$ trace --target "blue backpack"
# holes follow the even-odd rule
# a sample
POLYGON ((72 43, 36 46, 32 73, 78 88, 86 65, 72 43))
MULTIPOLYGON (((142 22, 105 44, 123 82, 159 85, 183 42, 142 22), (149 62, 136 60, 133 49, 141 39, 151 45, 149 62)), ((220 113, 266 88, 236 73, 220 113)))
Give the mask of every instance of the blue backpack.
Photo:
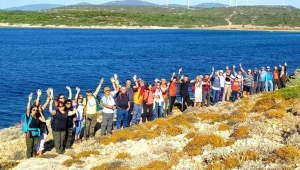
POLYGON ((27 123, 27 117, 26 113, 24 114, 22 114, 21 117, 21 124, 22 132, 27 133, 29 130, 32 137, 34 137, 40 136, 40 129, 38 128, 29 128, 29 124, 30 124, 32 120, 32 116, 30 115, 27 123))

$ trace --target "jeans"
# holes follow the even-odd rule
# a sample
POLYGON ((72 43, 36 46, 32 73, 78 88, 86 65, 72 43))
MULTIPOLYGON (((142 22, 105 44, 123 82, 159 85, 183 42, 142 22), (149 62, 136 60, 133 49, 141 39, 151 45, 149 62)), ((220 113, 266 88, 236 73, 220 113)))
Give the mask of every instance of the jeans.
POLYGON ((264 92, 265 91, 265 87, 266 83, 265 81, 261 81, 259 82, 260 92, 264 92))
POLYGON ((251 90, 251 94, 257 94, 259 91, 259 82, 255 81, 254 80, 254 85, 252 89, 251 90))
POLYGON ((153 103, 149 105, 145 104, 144 103, 143 107, 142 122, 145 123, 147 119, 148 122, 152 120, 153 105, 153 103))
POLYGON ((126 110, 121 109, 117 109, 117 124, 116 122, 117 129, 120 129, 121 127, 121 123, 123 120, 123 128, 126 128, 127 126, 128 111, 126 110))
POLYGON ((280 89, 281 87, 280 81, 277 79, 278 80, 273 80, 273 90, 274 92, 277 84, 277 88, 280 89))
POLYGON ((273 81, 271 80, 270 80, 266 81, 266 83, 265 90, 268 91, 273 91, 273 81))
POLYGON ((171 114, 172 114, 172 110, 176 99, 176 96, 170 96, 169 99, 169 105, 168 109, 169 109, 168 113, 171 114))
POLYGON ((162 118, 163 116, 163 112, 164 102, 161 103, 161 106, 159 106, 159 102, 155 102, 155 106, 152 114, 152 120, 156 120, 155 119, 157 116, 158 113, 158 118, 162 118))
POLYGON ((216 90, 212 89, 213 101, 213 105, 214 105, 218 102, 219 96, 219 90, 216 90))
POLYGON ((141 123, 140 122, 141 114, 143 107, 141 104, 134 104, 132 114, 133 112, 132 117, 132 123, 133 125, 141 123))
POLYGON ((238 91, 232 91, 232 102, 235 102, 236 98, 237 100, 238 91))
POLYGON ((112 134, 113 127, 113 123, 114 113, 103 113, 102 116, 101 130, 100 135, 104 135, 107 133, 105 132, 112 134))
POLYGON ((219 99, 217 100, 222 101, 222 99, 224 91, 224 87, 221 87, 219 91, 219 99))
POLYGON ((81 133, 83 120, 76 120, 75 123, 75 136, 79 136, 81 133))
POLYGON ((203 91, 202 94, 202 107, 206 106, 205 105, 205 100, 207 100, 207 106, 210 106, 210 91, 203 91))
POLYGON ((185 102, 186 103, 187 103, 188 106, 191 106, 191 103, 189 94, 185 95, 182 95, 182 110, 183 112, 186 108, 185 102))
POLYGON ((127 123, 127 127, 130 127, 130 123, 132 120, 132 114, 134 103, 132 102, 130 102, 130 108, 128 112, 127 123))

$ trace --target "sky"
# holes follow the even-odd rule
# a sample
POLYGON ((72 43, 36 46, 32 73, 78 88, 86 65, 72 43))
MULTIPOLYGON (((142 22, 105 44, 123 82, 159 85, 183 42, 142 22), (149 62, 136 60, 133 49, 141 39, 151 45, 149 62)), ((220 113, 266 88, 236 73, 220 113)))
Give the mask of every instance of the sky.
MULTIPOLYGON (((75 4, 83 2, 87 2, 93 4, 99 4, 111 1, 114 1, 112 0, 62 0, 12 0, 0 0, 0 9, 19 6, 34 4, 41 4, 45 3, 50 4, 57 4, 68 5, 75 4)), ((300 8, 300 0, 253 0, 248 0, 249 5, 282 5, 284 1, 286 5, 291 5, 300 8)), ((212 2, 219 3, 228 4, 229 6, 230 0, 190 0, 190 5, 196 5, 202 3, 208 3, 212 2)), ((170 5, 171 4, 183 4, 181 5, 187 4, 187 0, 168 0, 170 5)), ((143 0, 145 1, 161 5, 166 3, 166 0, 143 0)), ((247 4, 247 0, 236 0, 238 1, 238 5, 245 5, 247 4)), ((235 5, 235 0, 231 0, 233 5, 235 5)))

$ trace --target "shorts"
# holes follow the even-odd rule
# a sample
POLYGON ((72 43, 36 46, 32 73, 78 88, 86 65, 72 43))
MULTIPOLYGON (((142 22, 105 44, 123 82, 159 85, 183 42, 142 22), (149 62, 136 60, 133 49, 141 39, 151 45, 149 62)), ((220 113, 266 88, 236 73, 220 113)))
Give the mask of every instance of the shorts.
POLYGON ((244 85, 243 90, 243 91, 250 92, 251 92, 251 86, 248 86, 244 85))

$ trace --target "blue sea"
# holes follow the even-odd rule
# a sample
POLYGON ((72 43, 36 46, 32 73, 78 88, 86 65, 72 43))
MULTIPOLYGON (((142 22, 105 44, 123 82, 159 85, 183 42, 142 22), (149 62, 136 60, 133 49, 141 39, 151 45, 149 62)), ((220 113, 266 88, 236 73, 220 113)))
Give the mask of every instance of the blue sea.
POLYGON ((66 85, 70 86, 75 96, 75 87, 79 86, 84 94, 87 88, 95 89, 101 78, 105 79, 104 86, 111 86, 109 79, 114 73, 118 73, 121 84, 128 78, 130 78, 135 74, 148 82, 153 82, 155 78, 169 78, 173 72, 177 72, 179 68, 183 68, 182 73, 193 79, 196 75, 210 73, 212 65, 217 69, 225 69, 225 66, 242 63, 245 69, 264 66, 274 66, 287 62, 289 74, 293 72, 300 65, 300 32, 239 31, 190 30, 117 30, 101 29, 97 30, 81 29, 18 29, 2 28, 0 32, 0 59, 1 63, 0 72, 0 112, 1 116, 0 123, 0 129, 11 126, 20 121, 20 115, 25 113, 29 93, 33 92, 35 98, 37 89, 42 89, 43 93, 41 101, 44 102, 46 97, 45 92, 48 87, 52 87, 55 94, 63 93, 67 96, 66 85))

